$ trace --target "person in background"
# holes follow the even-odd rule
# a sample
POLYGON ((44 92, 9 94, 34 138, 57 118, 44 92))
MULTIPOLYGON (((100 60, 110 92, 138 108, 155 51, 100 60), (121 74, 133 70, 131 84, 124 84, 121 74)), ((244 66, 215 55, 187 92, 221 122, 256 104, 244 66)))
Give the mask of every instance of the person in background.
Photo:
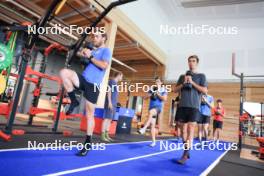
POLYGON ((117 107, 118 95, 118 91, 117 86, 118 82, 122 80, 123 76, 124 75, 120 72, 115 72, 114 77, 108 81, 108 88, 105 100, 104 111, 104 119, 102 123, 102 127, 101 140, 105 142, 111 142, 114 140, 110 138, 109 133, 111 122, 114 119, 117 107))
POLYGON ((219 99, 216 101, 217 105, 215 108, 214 107, 212 113, 214 117, 213 126, 213 137, 214 141, 218 141, 220 137, 220 135, 223 125, 223 119, 225 116, 225 110, 222 103, 223 103, 221 99, 219 99))
POLYGON ((168 100, 167 99, 167 91, 163 85, 162 87, 162 82, 160 78, 156 76, 155 81, 156 85, 149 91, 147 96, 146 97, 146 98, 150 98, 149 113, 147 122, 145 123, 143 128, 139 129, 138 132, 140 134, 144 134, 147 128, 151 125, 151 130, 152 142, 149 146, 154 147, 156 144, 156 130, 155 125, 156 127, 156 123, 157 117, 158 119, 163 108, 164 101, 168 100))
POLYGON ((205 74, 198 72, 199 59, 197 55, 192 55, 187 58, 188 62, 189 70, 184 74, 179 77, 177 84, 175 88, 175 93, 180 93, 181 97, 177 111, 176 115, 179 120, 181 129, 181 133, 184 145, 184 151, 181 159, 177 160, 177 164, 184 164, 190 157, 190 152, 193 141, 194 132, 198 119, 199 121, 200 114, 199 110, 201 101, 201 95, 207 93, 207 83, 205 74))
POLYGON ((180 99, 180 98, 181 97, 177 96, 174 101, 175 111, 176 109, 175 118, 175 125, 176 139, 179 140, 181 136, 181 132, 179 119, 178 119, 177 115, 177 111, 180 99))
POLYGON ((200 114, 201 112, 200 118, 197 123, 198 123, 198 135, 200 143, 202 142, 202 138, 204 134, 204 137, 205 141, 207 141, 208 135, 208 130, 210 122, 211 114, 211 110, 214 106, 214 99, 211 95, 205 94, 203 94, 201 99, 200 114))
POLYGON ((13 89, 11 88, 9 88, 6 95, 8 102, 11 102, 13 95, 13 89))

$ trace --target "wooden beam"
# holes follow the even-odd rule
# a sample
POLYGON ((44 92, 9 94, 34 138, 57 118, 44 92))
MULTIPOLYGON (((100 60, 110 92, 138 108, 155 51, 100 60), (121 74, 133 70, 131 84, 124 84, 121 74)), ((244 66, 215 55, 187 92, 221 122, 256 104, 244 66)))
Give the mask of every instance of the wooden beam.
POLYGON ((113 57, 118 58, 118 60, 126 64, 127 65, 132 66, 129 64, 127 64, 127 62, 136 61, 141 61, 139 62, 143 61, 142 62, 147 59, 149 62, 147 62, 153 64, 153 62, 147 58, 142 58, 138 59, 132 58, 134 59, 122 57, 116 56, 113 57))
MULTIPOLYGON (((97 107, 102 108, 104 108, 104 105, 106 93, 108 82, 109 76, 111 65, 111 63, 110 63, 105 73, 105 74, 101 87, 101 91, 99 95, 97 103, 97 107)), ((112 22, 112 23, 106 25, 108 26, 106 26, 108 38, 106 46, 109 47, 112 53, 114 48, 116 35, 117 31, 117 24, 112 22)))
MULTIPOLYGON (((159 61, 158 63, 157 61, 154 57, 149 54, 148 52, 144 51, 144 49, 141 49, 139 46, 138 48, 139 50, 149 58, 155 63, 158 65, 160 65, 159 61)), ((123 32, 119 32, 118 35, 119 35, 125 39, 126 41, 131 42, 131 38, 130 40, 123 32)))
MULTIPOLYGON (((135 52, 137 53, 133 52, 114 52, 114 55, 121 55, 119 56, 130 58, 136 56, 144 58, 149 58, 147 57, 141 53, 135 52)), ((151 61, 153 60, 148 59, 151 61)))
MULTIPOLYGON (((64 19, 64 21, 70 24, 74 24, 79 23, 86 21, 87 24, 91 22, 89 21, 85 18, 79 15, 75 15, 77 16, 74 18, 64 19)), ((93 17, 92 17, 90 18, 88 19, 92 21, 93 21, 93 17)))
MULTIPOLYGON (((151 58, 155 57, 155 61, 164 65, 165 65, 166 61, 166 55, 150 38, 146 36, 144 32, 131 21, 120 9, 116 8, 110 12, 107 16, 110 20, 116 23, 121 30, 126 32, 127 35, 134 40, 140 43, 140 44, 144 49, 149 56, 153 56, 151 58)), ((92 0, 84 0, 88 2, 89 2, 102 12, 103 10, 99 5, 92 0)), ((100 0, 100 3, 105 6, 105 7, 111 3, 111 1, 109 0, 100 0)), ((135 3, 137 2, 133 2, 130 4, 135 3)))
POLYGON ((34 3, 38 3, 43 0, 33 0, 34 3))
POLYGON ((124 48, 122 49, 117 49, 119 50, 115 49, 114 53, 121 54, 129 54, 127 53, 132 54, 141 54, 143 56, 145 55, 143 54, 137 49, 135 48, 136 49, 131 48, 127 49, 128 48, 124 48))
POLYGON ((74 1, 81 6, 84 6, 88 4, 86 4, 80 0, 68 0, 69 2, 74 1))
MULTIPOLYGON (((58 16, 59 18, 64 20, 65 19, 78 15, 79 13, 75 11, 72 9, 74 11, 67 13, 66 13, 62 15, 58 16)), ((82 13, 84 13, 89 12, 95 10, 90 6, 86 7, 84 7, 78 10, 82 13)))
POLYGON ((125 61, 125 63, 134 67, 137 66, 142 66, 143 64, 144 68, 148 69, 149 67, 153 68, 151 67, 156 66, 152 61, 145 59, 143 60, 135 60, 125 61))
MULTIPOLYGON (((45 10, 37 5, 29 1, 19 0, 15 1, 16 3, 17 4, 18 4, 22 6, 26 9, 27 9, 28 13, 30 14, 34 14, 36 15, 32 15, 37 18, 38 18, 45 13, 45 10)), ((55 19, 51 20, 53 21, 51 22, 58 23, 62 24, 62 26, 70 26, 62 20, 58 19, 56 16, 55 19)), ((72 33, 76 36, 78 36, 78 34, 76 32, 72 33)))
MULTIPOLYGON (((90 26, 90 23, 87 19, 86 21, 84 20, 75 24, 81 27, 86 27, 90 26)), ((105 22, 104 24, 102 20, 98 25, 97 23, 97 27, 104 27, 105 26, 105 22)), ((92 21, 94 21, 93 19, 92 21)))
MULTIPOLYGON (((143 53, 150 58, 154 58, 150 55, 152 54, 150 54, 142 48, 139 47, 138 49, 143 53)), ((151 59, 152 61, 158 65, 161 65, 157 60, 153 59, 151 59)), ((166 56, 164 56, 163 60, 166 60, 166 56)), ((164 65, 165 65, 165 63, 161 64, 164 65)))
POLYGON ((119 39, 119 43, 120 44, 116 45, 115 49, 122 49, 131 48, 129 49, 137 48, 138 47, 138 43, 135 42, 131 43, 133 42, 129 43, 125 43, 120 40, 119 39))
POLYGON ((128 42, 132 42, 132 39, 130 38, 121 31, 119 29, 118 35, 128 42))
MULTIPOLYGON (((133 59, 133 58, 137 59, 141 58, 145 59, 149 59, 149 58, 145 56, 142 54, 132 54, 126 53, 122 54, 118 53, 114 53, 114 55, 125 58, 133 59)), ((149 61, 153 63, 153 62, 154 61, 150 60, 149 61)))

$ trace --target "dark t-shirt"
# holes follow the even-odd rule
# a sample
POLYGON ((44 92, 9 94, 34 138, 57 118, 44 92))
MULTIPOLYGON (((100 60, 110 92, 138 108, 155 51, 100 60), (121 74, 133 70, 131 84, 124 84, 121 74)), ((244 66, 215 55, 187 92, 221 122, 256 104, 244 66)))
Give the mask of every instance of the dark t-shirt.
MULTIPOLYGON (((181 98, 179 103, 179 107, 186 107, 199 109, 200 108, 201 100, 201 93, 196 89, 195 89, 193 85, 191 89, 188 89, 182 88, 180 91, 181 98)), ((207 85, 206 77, 204 74, 200 73, 194 73, 192 80, 197 84, 204 87, 207 87, 208 83, 207 85)), ((177 85, 183 84, 185 75, 181 75, 178 80, 177 85)))
MULTIPOLYGON (((117 82, 111 79, 110 79, 108 83, 108 85, 111 89, 111 102, 114 107, 116 107, 118 98, 118 95, 117 82)), ((108 107, 108 92, 107 92, 105 100, 105 107, 109 108, 108 107)))

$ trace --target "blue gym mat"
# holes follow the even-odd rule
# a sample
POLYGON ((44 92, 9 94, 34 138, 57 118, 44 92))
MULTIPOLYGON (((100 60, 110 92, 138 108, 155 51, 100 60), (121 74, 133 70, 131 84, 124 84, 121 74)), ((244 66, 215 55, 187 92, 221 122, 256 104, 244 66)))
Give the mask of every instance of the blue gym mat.
MULTIPOLYGON (((147 146, 151 143, 147 141, 148 142, 140 142, 106 145, 106 150, 98 150, 90 151, 86 157, 80 157, 74 156, 78 149, 68 150, 22 150, 0 151, 0 176, 21 175, 25 176, 50 175, 55 175, 100 176, 111 175, 120 176, 127 176, 144 175, 159 176, 163 175, 170 176, 170 175, 193 176, 199 175, 207 171, 208 167, 212 167, 218 159, 225 154, 226 150, 211 150, 207 149, 203 150, 191 150, 191 159, 184 165, 179 165, 175 162, 182 154, 183 150, 160 150, 160 140, 154 148, 147 146)), ((178 142, 173 140, 167 140, 169 144, 178 142)), ((223 144, 229 144, 225 142, 219 142, 223 144)))

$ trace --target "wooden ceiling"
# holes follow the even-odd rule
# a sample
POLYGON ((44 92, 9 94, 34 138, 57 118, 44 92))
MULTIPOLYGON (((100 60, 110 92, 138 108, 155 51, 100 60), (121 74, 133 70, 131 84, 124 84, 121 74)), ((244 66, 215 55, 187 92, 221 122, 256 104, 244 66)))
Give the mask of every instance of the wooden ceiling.
MULTIPOLYGON (((112 67, 116 70, 122 71, 127 78, 140 79, 149 78, 158 75, 163 76, 165 67, 155 58, 149 53, 140 44, 119 28, 118 27, 113 55, 114 58, 124 63, 137 70, 137 72, 133 72, 125 67, 121 66, 113 61, 112 67)), ((88 0, 68 0, 60 12, 56 17, 53 23, 59 22, 60 24, 71 25, 76 25, 82 27, 90 26, 90 25, 96 18, 99 14, 98 8, 97 10, 90 4, 88 0), (77 9, 83 13, 80 14, 71 8, 73 7, 77 9)), ((3 0, 0 0, 1 4, 0 10, 4 13, 0 17, 3 21, 5 17, 10 18, 14 21, 19 22, 25 21, 29 19, 33 22, 38 20, 37 16, 30 13, 31 12, 41 16, 45 11, 51 3, 52 0, 16 0, 15 4, 11 2, 3 0), (10 9, 17 13, 10 12, 10 9), (2 7, 3 4, 7 8, 2 7)), ((58 42, 66 45, 75 41, 66 35, 46 36, 49 40, 58 42)), ((99 24, 98 26, 104 26, 108 22, 109 22, 107 18, 104 18, 99 24)), ((79 37, 76 33, 75 35, 79 37)), ((11 22, 10 20, 7 22, 11 22)))

